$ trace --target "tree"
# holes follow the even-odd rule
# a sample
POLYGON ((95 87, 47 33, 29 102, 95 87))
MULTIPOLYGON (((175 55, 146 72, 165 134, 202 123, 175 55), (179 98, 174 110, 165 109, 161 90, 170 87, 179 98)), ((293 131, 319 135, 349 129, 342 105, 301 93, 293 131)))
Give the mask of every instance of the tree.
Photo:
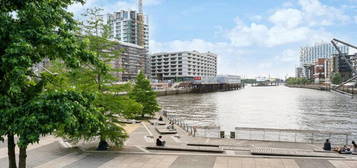
POLYGON ((142 105, 143 107, 143 109, 141 115, 142 118, 146 115, 152 116, 156 112, 160 110, 160 108, 157 102, 156 98, 156 94, 152 89, 150 83, 151 82, 147 79, 145 77, 144 73, 141 71, 137 76, 134 88, 132 90, 129 94, 130 98, 131 98, 142 105))
POLYGON ((311 84, 312 82, 313 81, 306 78, 295 78, 291 77, 287 79, 286 82, 288 85, 302 85, 311 84))
POLYGON ((333 84, 340 84, 342 82, 342 78, 341 74, 337 72, 338 73, 334 73, 331 77, 331 80, 333 84))
MULTIPOLYGON (((91 9, 87 9, 86 13, 83 14, 86 20, 82 23, 81 38, 89 44, 87 49, 91 51, 96 57, 101 59, 105 64, 105 71, 100 67, 93 66, 90 64, 84 64, 78 69, 68 71, 61 66, 60 62, 54 63, 52 70, 56 72, 63 72, 64 76, 61 76, 61 85, 52 87, 52 88, 63 89, 73 88, 78 91, 89 91, 95 93, 96 97, 93 102, 103 115, 102 121, 103 125, 99 129, 98 136, 101 138, 97 150, 106 150, 108 146, 107 140, 113 143, 117 146, 121 146, 127 136, 125 131, 121 126, 117 116, 122 114, 124 110, 131 110, 133 109, 126 107, 132 104, 125 105, 124 100, 128 103, 133 103, 132 101, 128 101, 124 98, 116 95, 116 93, 123 91, 123 87, 114 84, 118 79, 112 74, 122 70, 111 67, 111 62, 115 59, 119 58, 121 50, 116 49, 119 43, 115 41, 108 40, 110 28, 104 24, 100 13, 103 9, 96 8, 91 9), (128 108, 123 110, 122 106, 128 108)), ((140 110, 139 106, 136 110, 140 110)))
MULTIPOLYGON (((86 44, 79 39, 75 33, 78 29, 76 21, 73 19, 73 15, 65 10, 69 5, 75 2, 84 2, 81 0, 40 0, 38 1, 31 0, 27 1, 1 1, 0 12, 0 112, 0 136, 8 136, 8 142, 9 168, 17 168, 16 161, 14 136, 16 135, 20 138, 18 144, 20 148, 19 163, 20 168, 26 167, 26 153, 27 145, 37 142, 40 136, 51 133, 58 128, 64 127, 61 123, 68 123, 76 129, 81 128, 79 132, 75 131, 71 132, 63 132, 68 135, 75 134, 79 134, 88 129, 80 123, 85 120, 85 123, 97 123, 97 117, 96 109, 91 107, 91 99, 87 96, 83 96, 82 93, 62 91, 56 92, 46 92, 43 88, 54 78, 54 74, 38 74, 34 73, 33 68, 45 59, 53 60, 58 59, 62 60, 65 65, 71 68, 79 67, 82 62, 88 62, 96 67, 100 67, 101 71, 106 71, 106 67, 102 65, 100 60, 94 55, 86 49, 86 44)), ((90 128, 97 128, 96 125, 90 128)))

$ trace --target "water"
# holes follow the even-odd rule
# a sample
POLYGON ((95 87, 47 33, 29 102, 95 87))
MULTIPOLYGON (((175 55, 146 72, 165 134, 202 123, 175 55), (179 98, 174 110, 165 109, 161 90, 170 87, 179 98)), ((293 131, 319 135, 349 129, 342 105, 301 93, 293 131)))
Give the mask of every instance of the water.
POLYGON ((308 89, 290 88, 283 86, 275 87, 247 87, 243 89, 235 91, 221 92, 198 94, 189 94, 175 95, 159 97, 159 101, 163 109, 168 111, 168 115, 173 115, 186 121, 189 125, 206 126, 220 126, 222 130, 229 131, 233 131, 235 127, 273 128, 284 129, 305 129, 329 131, 351 131, 356 138, 357 122, 357 95, 354 100, 347 96, 335 93, 308 89))

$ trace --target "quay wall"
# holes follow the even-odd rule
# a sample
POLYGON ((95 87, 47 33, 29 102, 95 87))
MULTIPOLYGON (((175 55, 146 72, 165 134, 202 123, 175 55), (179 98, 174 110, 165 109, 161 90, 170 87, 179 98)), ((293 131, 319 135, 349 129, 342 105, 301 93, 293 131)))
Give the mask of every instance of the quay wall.
POLYGON ((287 84, 284 86, 295 88, 302 88, 313 89, 317 90, 330 91, 332 88, 328 85, 287 85, 287 84))
MULTIPOLYGON (((326 91, 330 91, 334 89, 329 85, 287 85, 287 84, 284 86, 295 88, 304 88, 317 90, 326 91)), ((357 94, 357 89, 355 88, 341 87, 337 90, 344 92, 346 92, 352 94, 357 94)))
POLYGON ((185 88, 172 89, 160 90, 156 90, 157 96, 163 96, 180 94, 197 93, 204 93, 222 91, 229 91, 241 89, 245 86, 241 84, 195 84, 191 87, 185 88))
POLYGON ((157 93, 157 96, 165 96, 170 95, 183 94, 192 93, 192 88, 184 88, 180 89, 174 89, 162 90, 158 90, 154 91, 157 93))

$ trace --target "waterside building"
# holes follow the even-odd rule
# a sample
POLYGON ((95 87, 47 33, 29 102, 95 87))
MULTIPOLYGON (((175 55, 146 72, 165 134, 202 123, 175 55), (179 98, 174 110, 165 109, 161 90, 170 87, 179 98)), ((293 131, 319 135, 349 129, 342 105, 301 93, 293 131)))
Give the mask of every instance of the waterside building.
POLYGON ((217 75, 217 55, 213 53, 209 52, 205 53, 201 53, 197 51, 183 51, 181 52, 169 52, 157 53, 150 55, 149 61, 151 78, 161 80, 170 80, 183 81, 198 80, 204 77, 212 77, 217 75))
POLYGON ((134 10, 121 10, 121 11, 113 13, 108 15, 108 24, 111 28, 111 38, 116 39, 122 42, 130 43, 142 46, 147 49, 149 48, 149 34, 148 17, 143 14, 142 12, 138 12, 134 10))
POLYGON ((119 72, 114 72, 114 75, 121 81, 127 81, 135 79, 137 75, 140 71, 142 71, 146 72, 146 65, 148 54, 147 50, 144 47, 134 44, 122 42, 118 42, 120 43, 115 47, 116 50, 120 50, 122 51, 119 57, 118 58, 113 60, 112 63, 113 68, 118 68, 122 70, 119 72))

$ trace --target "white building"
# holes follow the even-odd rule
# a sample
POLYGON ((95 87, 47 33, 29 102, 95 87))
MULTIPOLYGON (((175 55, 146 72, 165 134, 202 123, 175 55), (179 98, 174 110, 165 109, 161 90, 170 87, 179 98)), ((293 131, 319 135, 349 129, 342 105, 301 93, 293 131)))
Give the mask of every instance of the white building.
POLYGON ((195 78, 197 79, 203 77, 216 76, 217 72, 217 55, 213 53, 209 52, 205 53, 201 53, 196 51, 185 51, 181 52, 169 52, 157 53, 150 55, 149 63, 150 67, 151 77, 155 79, 164 80, 168 80, 172 79, 179 80, 191 80, 195 78))
MULTIPOLYGON (((309 46, 300 48, 300 65, 303 69, 303 76, 306 77, 310 78, 312 75, 311 70, 311 66, 314 65, 318 58, 325 58, 330 59, 334 56, 333 55, 338 53, 337 51, 332 44, 328 43, 319 43, 321 44, 316 44, 313 46, 309 46)), ((339 46, 340 49, 342 53, 348 53, 348 47, 346 46, 339 46)))
POLYGON ((118 12, 116 12, 108 15, 108 24, 111 28, 111 38, 117 39, 118 40, 122 42, 130 43, 145 47, 147 50, 149 47, 149 34, 148 17, 141 13, 134 10, 122 10, 118 12))

